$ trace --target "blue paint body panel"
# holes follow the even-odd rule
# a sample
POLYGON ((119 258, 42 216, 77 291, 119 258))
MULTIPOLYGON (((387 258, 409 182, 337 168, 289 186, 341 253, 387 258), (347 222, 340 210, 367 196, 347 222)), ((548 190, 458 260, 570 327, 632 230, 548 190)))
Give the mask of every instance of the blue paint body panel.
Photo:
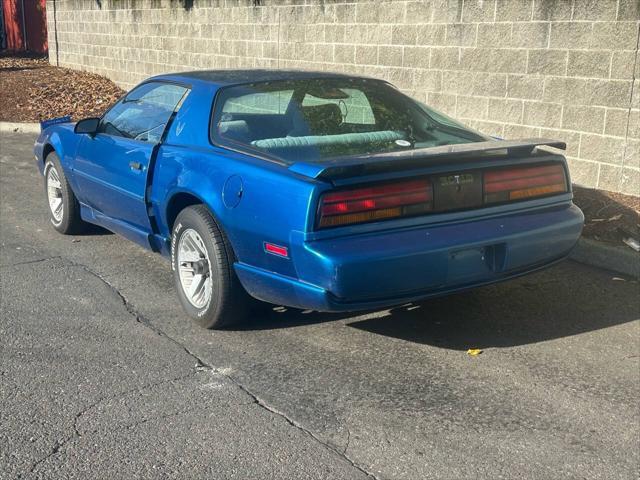
MULTIPOLYGON (((549 266, 568 254, 579 238, 583 223, 582 212, 573 205, 571 193, 510 204, 457 212, 449 212, 320 230, 314 229, 319 196, 336 186, 446 172, 454 168, 446 163, 411 164, 411 168, 361 174, 332 180, 323 178, 327 165, 303 162, 286 165, 216 146, 209 140, 209 121, 215 96, 221 87, 271 76, 295 76, 297 72, 218 74, 198 72, 190 74, 168 75, 153 78, 187 85, 191 90, 158 145, 102 134, 93 136, 74 134, 72 123, 60 123, 45 127, 33 147, 41 173, 47 153, 55 150, 71 186, 81 204, 81 215, 86 221, 104 226, 147 248, 169 257, 171 230, 177 204, 186 199, 205 204, 228 237, 236 257, 235 270, 243 286, 252 296, 271 303, 327 311, 340 311, 378 308, 501 281, 549 266), (288 248, 289 258, 264 253, 265 241, 288 248)), ((455 172, 505 165, 504 159, 475 159, 455 163, 455 172)), ((539 154, 509 159, 508 164, 524 164, 555 160, 567 166, 563 156, 539 154)))

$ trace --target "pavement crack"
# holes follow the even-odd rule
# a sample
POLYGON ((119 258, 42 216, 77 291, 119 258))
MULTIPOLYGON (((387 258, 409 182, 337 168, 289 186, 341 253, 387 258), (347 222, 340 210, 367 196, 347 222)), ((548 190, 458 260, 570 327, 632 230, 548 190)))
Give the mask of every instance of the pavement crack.
POLYGON ((327 449, 344 459, 356 469, 370 478, 378 480, 377 476, 367 470, 346 454, 348 446, 343 450, 341 451, 331 444, 322 439, 310 430, 283 412, 270 405, 232 377, 228 375, 226 376, 248 395, 253 398, 255 403, 262 408, 282 418, 289 424, 307 435, 327 449))
POLYGON ((350 441, 351 435, 350 429, 345 424, 345 426, 347 433, 347 440, 346 440, 344 449, 342 453, 342 454, 346 456, 347 455, 347 451, 350 445, 350 441))
MULTIPOLYGON (((61 441, 56 442, 56 443, 49 453, 43 457, 35 461, 29 469, 29 473, 34 473, 38 466, 45 462, 47 460, 55 455, 69 442, 75 438, 75 434, 72 435, 65 438, 61 441)), ((22 477, 18 474, 18 478, 22 477)))
POLYGON ((117 288, 99 274, 85 265, 70 261, 71 264, 80 268, 102 281, 122 302, 127 311, 140 323, 162 337, 184 350, 188 355, 194 359, 196 371, 209 370, 220 374, 225 377, 251 398, 256 405, 272 414, 280 417, 290 425, 299 430, 330 451, 345 460, 357 470, 375 480, 379 480, 376 476, 358 464, 346 454, 346 448, 342 451, 338 448, 327 442, 298 422, 283 412, 270 405, 256 394, 231 375, 214 368, 192 351, 188 347, 166 333, 154 324, 137 310, 117 288))
POLYGON ((169 413, 155 416, 151 417, 125 425, 119 428, 122 429, 131 430, 147 423, 153 420, 162 420, 178 416, 192 411, 192 409, 188 408, 190 409, 185 409, 179 410, 169 413))
MULTIPOLYGON (((80 419, 100 404, 108 400, 113 400, 124 397, 133 393, 138 393, 154 387, 188 378, 198 372, 194 370, 188 374, 175 377, 156 382, 149 383, 137 388, 131 389, 112 395, 102 396, 80 411, 75 414, 72 427, 73 433, 62 440, 57 442, 47 454, 33 463, 29 470, 30 473, 34 473, 37 468, 43 463, 60 452, 63 447, 73 440, 81 438, 85 435, 96 433, 96 431, 92 431, 84 433, 80 431, 79 426, 80 419)), ((152 419, 147 419, 139 423, 143 423, 152 419)), ((175 414, 181 412, 173 412, 175 414)), ((124 427, 129 429, 129 426, 124 427)))
POLYGON ((15 263, 7 264, 0 265, 0 268, 9 268, 21 266, 26 265, 35 264, 44 262, 57 259, 62 259, 62 257, 60 256, 49 256, 51 257, 46 257, 38 259, 23 261, 15 263))
MULTIPOLYGON (((73 427, 76 437, 82 437, 83 433, 79 431, 78 424, 79 420, 89 412, 106 401, 119 399, 135 393, 139 393, 152 388, 169 383, 189 378, 196 372, 194 371, 187 374, 178 376, 171 378, 149 383, 136 388, 131 389, 114 394, 101 397, 76 414, 73 427)), ((88 434, 95 433, 94 431, 86 433, 88 434)))

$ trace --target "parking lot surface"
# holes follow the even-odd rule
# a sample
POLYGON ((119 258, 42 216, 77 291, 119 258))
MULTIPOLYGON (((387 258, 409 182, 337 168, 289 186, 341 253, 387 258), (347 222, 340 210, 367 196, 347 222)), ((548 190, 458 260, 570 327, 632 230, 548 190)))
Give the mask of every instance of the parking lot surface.
POLYGON ((33 135, 0 133, 0 478, 202 478, 357 479, 560 478, 637 479, 639 463, 640 307, 638 282, 568 261, 538 274, 473 291, 372 313, 335 315, 278 308, 254 318, 240 330, 204 331, 184 317, 174 293, 169 262, 117 236, 96 228, 81 236, 61 236, 49 225, 42 184, 32 156, 33 135), (469 347, 484 350, 476 357, 466 354, 469 347))

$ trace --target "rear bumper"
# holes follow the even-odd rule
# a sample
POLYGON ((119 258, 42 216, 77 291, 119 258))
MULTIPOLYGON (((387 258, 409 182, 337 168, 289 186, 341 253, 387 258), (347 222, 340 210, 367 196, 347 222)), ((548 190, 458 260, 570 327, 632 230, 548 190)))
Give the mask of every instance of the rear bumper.
POLYGON ((236 270, 243 285, 251 295, 266 302, 322 311, 346 311, 379 308, 454 292, 509 279, 544 268, 566 257, 577 242, 581 232, 584 218, 582 212, 571 203, 534 211, 452 224, 423 226, 406 229, 306 242, 292 242, 290 252, 299 278, 288 277, 240 263, 236 264, 236 270))

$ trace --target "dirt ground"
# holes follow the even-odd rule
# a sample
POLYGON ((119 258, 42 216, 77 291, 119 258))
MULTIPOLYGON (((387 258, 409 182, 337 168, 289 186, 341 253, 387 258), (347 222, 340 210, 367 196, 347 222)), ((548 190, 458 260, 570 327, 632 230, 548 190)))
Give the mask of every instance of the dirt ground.
POLYGON ((21 122, 35 122, 46 119, 70 115, 74 120, 101 115, 105 109, 118 99, 124 92, 110 80, 96 74, 51 66, 46 58, 19 57, 0 54, 0 121, 21 122))
POLYGON ((585 215, 585 225, 582 236, 623 246, 623 239, 631 237, 640 242, 640 197, 631 196, 607 191, 583 188, 574 186, 574 202, 581 208, 585 215))
MULTIPOLYGON (((75 120, 100 115, 125 92, 110 80, 97 74, 52 66, 47 59, 21 56, 11 56, 0 53, 0 113, 0 121, 23 122, 34 122, 46 119, 69 115, 75 120)), ((618 245, 624 245, 623 238, 631 237, 640 240, 640 198, 606 191, 574 187, 575 202, 585 213, 585 225, 583 236, 618 245)))

